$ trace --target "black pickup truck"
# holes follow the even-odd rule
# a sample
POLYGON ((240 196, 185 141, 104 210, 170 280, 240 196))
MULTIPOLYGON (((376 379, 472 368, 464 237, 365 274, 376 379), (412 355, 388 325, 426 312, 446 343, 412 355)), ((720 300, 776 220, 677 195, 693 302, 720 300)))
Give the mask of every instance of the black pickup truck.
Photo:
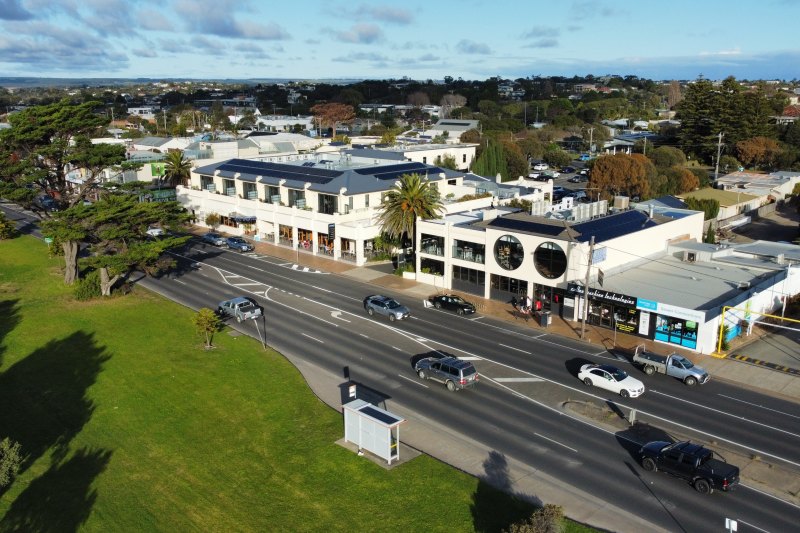
POLYGON ((689 442, 681 442, 671 443, 663 441, 654 441, 644 445, 640 451, 640 457, 643 468, 648 471, 661 470, 689 481, 699 493, 710 494, 714 490, 731 491, 739 482, 739 468, 714 457, 712 451, 700 445, 689 442))

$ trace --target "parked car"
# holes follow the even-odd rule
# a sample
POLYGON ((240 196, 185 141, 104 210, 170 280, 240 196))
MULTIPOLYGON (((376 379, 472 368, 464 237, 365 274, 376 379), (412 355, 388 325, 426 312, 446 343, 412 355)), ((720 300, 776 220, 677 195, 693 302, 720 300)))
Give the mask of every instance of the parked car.
POLYGON ((578 159, 581 161, 587 161, 591 160, 591 156, 588 154, 581 154, 578 159))
POLYGON ((254 246, 249 243, 241 237, 228 237, 226 240, 226 244, 229 249, 233 249, 242 252, 246 252, 254 250, 254 246))
POLYGON ((588 180, 588 176, 579 174, 569 178, 567 181, 572 183, 576 183, 587 182, 588 180))
POLYGON ((201 240, 205 243, 211 244, 215 246, 223 246, 226 242, 226 238, 218 233, 212 232, 208 232, 202 236, 201 240))
POLYGON ((410 312, 408 308, 404 306, 392 298, 380 295, 371 295, 366 297, 363 301, 364 308, 370 316, 377 314, 385 316, 391 321, 406 319, 410 316, 410 312))
POLYGON ((44 194, 35 198, 33 202, 34 205, 45 211, 56 212, 60 210, 59 202, 55 200, 51 195, 44 194))
POLYGON ((644 393, 645 389, 644 384, 637 379, 630 376, 622 370, 611 365, 583 364, 578 374, 578 378, 587 386, 596 386, 621 395, 624 398, 633 397, 637 397, 644 393))
POLYGON ((681 442, 671 443, 664 441, 655 441, 645 444, 640 450, 640 459, 644 469, 651 472, 660 470, 689 481, 698 492, 709 495, 713 490, 732 491, 739 482, 740 472, 739 468, 715 457, 713 452, 701 445, 688 442, 681 442))
POLYGON ((561 172, 565 174, 569 174, 577 172, 577 170, 575 167, 569 166, 564 166, 566 167, 562 167, 561 172))
POLYGON ((415 369, 418 375, 422 379, 431 379, 439 382, 445 384, 448 390, 452 392, 476 385, 479 380, 479 376, 474 366, 471 362, 461 360, 455 357, 445 357, 441 358, 433 357, 430 357, 419 360, 415 365, 415 369))
POLYGON ((453 311, 460 315, 471 314, 475 313, 476 309, 475 305, 465 300, 461 297, 456 295, 447 294, 445 295, 438 295, 429 298, 429 302, 433 304, 435 308, 453 311))
POLYGON ((708 382, 710 378, 708 372, 701 367, 695 365, 688 359, 676 353, 664 355, 658 354, 654 352, 647 351, 644 344, 641 344, 636 347, 633 358, 633 362, 643 367, 645 374, 651 375, 657 372, 677 378, 687 385, 692 386, 698 384, 704 384, 708 382))
POLYGON ((232 299, 220 302, 217 311, 220 316, 230 316, 234 318, 239 322, 250 319, 255 319, 263 314, 262 308, 252 299, 245 297, 237 297, 232 299))
POLYGON ((153 238, 157 238, 165 236, 165 232, 162 228, 158 227, 150 227, 146 230, 146 234, 150 237, 153 238))
POLYGON ((533 166, 533 170, 540 171, 544 171, 549 169, 549 165, 545 163, 541 162, 543 163, 538 163, 533 166))

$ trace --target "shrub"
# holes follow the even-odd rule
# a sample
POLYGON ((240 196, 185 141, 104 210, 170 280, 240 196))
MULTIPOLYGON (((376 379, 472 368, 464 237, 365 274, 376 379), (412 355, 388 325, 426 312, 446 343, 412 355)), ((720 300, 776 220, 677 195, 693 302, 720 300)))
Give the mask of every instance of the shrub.
POLYGON ((92 270, 83 278, 79 280, 74 289, 73 294, 76 300, 84 301, 99 297, 102 295, 99 271, 95 270, 92 270))
POLYGON ((9 239, 14 237, 17 232, 16 227, 13 221, 8 220, 4 212, 0 211, 0 239, 9 239))
POLYGON ((559 533, 562 531, 563 511, 562 507, 552 504, 546 504, 545 506, 536 510, 529 519, 521 523, 513 524, 508 531, 508 533, 559 533))
POLYGON ((22 459, 20 451, 22 449, 20 444, 7 437, 0 442, 0 488, 6 487, 13 481, 19 470, 22 459))

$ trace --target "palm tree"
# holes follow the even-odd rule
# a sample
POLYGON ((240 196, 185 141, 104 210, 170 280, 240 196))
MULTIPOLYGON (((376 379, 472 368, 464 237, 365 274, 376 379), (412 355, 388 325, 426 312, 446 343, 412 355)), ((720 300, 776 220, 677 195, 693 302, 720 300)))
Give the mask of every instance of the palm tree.
POLYGON ((181 185, 186 185, 190 177, 191 168, 191 164, 189 160, 185 159, 182 151, 171 151, 166 155, 165 173, 163 178, 166 183, 172 186, 181 185))
POLYGON ((418 218, 441 218, 441 213, 444 208, 439 195, 439 191, 427 179, 422 179, 419 174, 403 174, 394 187, 387 192, 380 209, 379 220, 383 227, 383 231, 394 238, 411 235, 413 249, 416 250, 416 222, 418 218))

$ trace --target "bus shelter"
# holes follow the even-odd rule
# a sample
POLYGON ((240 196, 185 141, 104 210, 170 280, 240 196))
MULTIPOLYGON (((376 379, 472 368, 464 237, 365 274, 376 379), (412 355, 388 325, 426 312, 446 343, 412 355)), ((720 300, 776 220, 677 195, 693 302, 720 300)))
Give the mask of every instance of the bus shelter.
POLYGON ((357 445, 360 450, 366 450, 383 459, 389 464, 399 459, 399 425, 406 421, 405 419, 362 400, 357 399, 343 405, 345 433, 345 442, 351 442, 357 445))

